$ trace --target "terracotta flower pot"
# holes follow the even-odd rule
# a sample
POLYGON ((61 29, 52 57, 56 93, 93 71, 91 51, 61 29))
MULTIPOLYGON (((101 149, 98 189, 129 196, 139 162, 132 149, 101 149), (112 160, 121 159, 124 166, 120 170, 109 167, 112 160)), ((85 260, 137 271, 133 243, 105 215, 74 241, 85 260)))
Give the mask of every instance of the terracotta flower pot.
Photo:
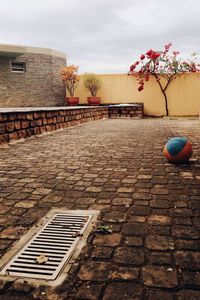
POLYGON ((101 98, 99 97, 93 96, 91 97, 87 97, 88 104, 91 105, 96 106, 100 104, 101 100, 101 98))
POLYGON ((79 97, 66 97, 66 101, 69 106, 73 106, 78 105, 79 101, 79 97))

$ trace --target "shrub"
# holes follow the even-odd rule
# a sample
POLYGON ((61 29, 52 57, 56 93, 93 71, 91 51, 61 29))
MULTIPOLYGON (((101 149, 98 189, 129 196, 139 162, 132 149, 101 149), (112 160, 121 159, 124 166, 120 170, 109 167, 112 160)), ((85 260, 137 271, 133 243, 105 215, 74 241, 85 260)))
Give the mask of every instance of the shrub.
POLYGON ((101 82, 97 75, 96 75, 92 73, 89 73, 84 75, 84 85, 87 90, 89 90, 92 96, 96 96, 97 92, 100 90, 101 86, 101 82))
POLYGON ((69 65, 61 68, 60 73, 62 79, 66 84, 66 88, 72 98, 74 95, 75 90, 77 87, 78 83, 80 79, 80 76, 78 74, 78 66, 73 65, 69 65))

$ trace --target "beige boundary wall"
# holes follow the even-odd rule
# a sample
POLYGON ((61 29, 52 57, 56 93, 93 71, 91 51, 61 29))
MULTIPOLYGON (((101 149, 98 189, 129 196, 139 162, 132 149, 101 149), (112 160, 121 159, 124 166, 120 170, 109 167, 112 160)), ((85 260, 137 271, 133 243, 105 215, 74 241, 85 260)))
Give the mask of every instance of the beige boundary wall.
MULTIPOLYGON (((161 116, 165 115, 164 98, 154 78, 145 84, 145 88, 142 92, 138 92, 137 88, 138 86, 136 79, 125 74, 98 74, 98 75, 102 82, 102 87, 98 95, 102 97, 102 104, 115 103, 121 103, 144 102, 144 112, 146 115, 161 116)), ((173 80, 169 86, 167 91, 169 107, 169 116, 192 116, 199 115, 200 105, 200 74, 190 73, 188 74, 184 74, 178 75, 176 79, 173 80)), ((76 95, 80 97, 80 104, 86 103, 86 99, 89 93, 84 87, 82 78, 76 91, 76 95)))

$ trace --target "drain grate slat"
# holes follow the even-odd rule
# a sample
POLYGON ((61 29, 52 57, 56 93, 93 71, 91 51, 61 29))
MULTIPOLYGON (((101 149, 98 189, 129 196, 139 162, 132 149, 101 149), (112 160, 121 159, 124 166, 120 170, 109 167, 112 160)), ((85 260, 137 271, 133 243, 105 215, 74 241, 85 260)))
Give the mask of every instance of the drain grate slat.
POLYGON ((67 249, 71 246, 69 245, 67 246, 63 248, 64 247, 60 247, 56 246, 58 247, 42 244, 36 243, 38 244, 30 244, 32 245, 28 246, 28 250, 30 250, 31 248, 31 250, 35 249, 37 251, 39 249, 49 249, 46 251, 53 252, 54 252, 54 250, 58 251, 58 253, 65 251, 65 249, 67 249))
MULTIPOLYGON (((63 229, 66 229, 67 227, 70 228, 68 227, 73 225, 68 224, 64 224, 60 225, 56 224, 49 224, 51 225, 47 226, 47 229, 54 228, 58 230, 61 229, 65 228, 63 229)), ((73 226, 73 229, 78 229, 82 228, 82 226, 73 226)))
MULTIPOLYGON (((34 253, 38 258, 39 255, 43 255, 44 254, 44 250, 43 252, 39 251, 38 250, 33 252, 32 250, 27 250, 27 248, 24 252, 24 253, 33 255, 34 253)), ((55 256, 59 257, 63 257, 63 254, 58 253, 54 252, 50 253, 48 253, 48 257, 55 256)), ((45 252, 47 252, 46 250, 45 252)))
MULTIPOLYGON (((18 261, 14 263, 16 264, 20 263, 31 264, 35 264, 35 260, 33 259, 21 259, 23 260, 18 259, 18 261)), ((47 263, 45 263, 45 265, 49 265, 56 266, 57 264, 57 262, 49 261, 49 259, 47 263)))
MULTIPOLYGON (((49 232, 48 237, 52 237, 56 239, 66 240, 66 237, 65 238, 63 237, 62 239, 62 235, 60 236, 58 236, 58 235, 54 233, 55 234, 50 234, 49 232)), ((45 234, 40 234, 39 237, 47 238, 47 235, 45 234)), ((67 238, 69 240, 74 240, 72 238, 68 237, 67 238)))
MULTIPOLYGON (((35 259, 38 257, 38 254, 32 254, 26 253, 22 253, 22 254, 18 257, 23 259, 24 258, 30 259, 28 258, 32 259, 30 258, 35 259)), ((56 255, 57 256, 53 255, 48 255, 49 259, 53 260, 57 260, 60 261, 61 259, 61 257, 60 257, 56 255)))
POLYGON ((36 270, 37 269, 42 270, 53 271, 57 268, 55 266, 53 267, 54 266, 40 265, 34 265, 22 263, 16 263, 18 264, 14 264, 10 266, 8 270, 15 270, 15 268, 23 269, 27 270, 25 269, 29 269, 31 268, 36 270))
POLYGON ((44 249, 42 248, 46 249, 48 247, 49 250, 54 250, 65 251, 65 249, 69 249, 70 245, 66 246, 62 245, 57 246, 48 244, 46 243, 43 244, 43 243, 38 244, 38 242, 36 243, 32 243, 32 245, 27 248, 32 249, 36 249, 40 248, 44 249))
POLYGON ((36 246, 39 243, 39 245, 44 246, 48 246, 54 248, 55 248, 55 247, 59 249, 60 248, 66 248, 70 247, 71 243, 63 243, 62 245, 56 242, 57 243, 49 242, 51 241, 46 242, 48 241, 39 240, 39 241, 37 239, 37 242, 33 242, 32 245, 36 246))
POLYGON ((57 218, 53 219, 50 223, 51 224, 56 224, 54 225, 59 224, 71 224, 75 223, 76 226, 80 226, 84 224, 84 222, 82 221, 75 220, 71 219, 73 220, 68 220, 57 218))
MULTIPOLYGON (((38 255, 36 252, 35 254, 33 253, 26 252, 22 253, 20 254, 22 255, 18 256, 23 258, 24 257, 30 257, 31 259, 31 257, 35 259, 35 257, 38 257, 38 255)), ((49 254, 48 257, 51 259, 61 259, 60 255, 49 254)))
POLYGON ((58 275, 75 250, 78 243, 82 237, 92 218, 93 214, 88 211, 83 214, 71 211, 68 213, 55 213, 48 221, 17 254, 14 256, 2 270, 0 274, 12 276, 51 280, 55 280, 58 275))
MULTIPOLYGON (((60 241, 60 239, 56 239, 44 238, 36 238, 36 241, 42 243, 46 243, 54 245, 59 245, 61 244, 57 241, 60 241)), ((69 245, 73 242, 69 241, 62 240, 62 245, 69 245)))
POLYGON ((51 250, 47 249, 47 247, 44 248, 40 247, 41 248, 37 247, 39 248, 31 248, 26 250, 26 251, 33 252, 38 252, 41 254, 39 255, 44 255, 43 251, 44 252, 47 254, 49 253, 60 254, 62 255, 65 254, 65 251, 55 250, 51 250))
MULTIPOLYGON (((32 277, 40 278, 45 278, 49 276, 52 276, 52 272, 50 271, 41 270, 41 271, 30 269, 23 270, 23 271, 20 269, 15 268, 15 270, 10 270, 12 271, 12 275, 21 276, 25 277, 23 276, 34 278, 32 277), (44 276, 42 277, 41 276, 42 274, 44 276), (39 274, 40 276, 38 276, 39 274)), ((9 270, 8 268, 9 276, 10 274, 9 270)))
POLYGON ((78 216, 78 218, 67 215, 66 216, 58 215, 56 217, 55 215, 52 219, 52 220, 56 220, 57 219, 69 221, 70 220, 77 220, 79 222, 86 222, 84 221, 88 218, 87 217, 79 218, 78 216))
POLYGON ((67 236, 65 237, 70 236, 68 237, 72 236, 74 236, 72 235, 78 231, 76 230, 69 230, 69 228, 67 229, 50 229, 51 228, 44 230, 43 234, 44 233, 56 233, 56 235, 59 234, 63 236, 67 236))

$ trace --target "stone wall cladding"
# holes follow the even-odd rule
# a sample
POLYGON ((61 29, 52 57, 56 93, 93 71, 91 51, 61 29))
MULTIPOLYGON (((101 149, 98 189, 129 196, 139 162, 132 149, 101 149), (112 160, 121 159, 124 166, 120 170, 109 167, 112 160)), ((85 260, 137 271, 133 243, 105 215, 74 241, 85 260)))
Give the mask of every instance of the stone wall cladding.
POLYGON ((133 105, 133 110, 131 113, 131 107, 129 107, 127 111, 124 107, 120 116, 119 110, 116 115, 113 107, 105 106, 107 107, 101 106, 102 107, 82 108, 70 108, 66 109, 44 110, 21 111, 4 112, 0 113, 0 144, 7 143, 13 140, 24 138, 43 133, 76 125, 95 120, 106 119, 110 117, 112 118, 127 117, 143 117, 143 110, 140 110, 142 106, 138 106, 137 111, 133 105))
POLYGON ((136 103, 138 104, 128 106, 124 105, 113 105, 109 106, 109 117, 112 118, 131 118, 136 117, 140 118, 143 116, 144 106, 143 108, 143 103, 136 103))
POLYGON ((52 85, 53 93, 56 105, 59 106, 61 106, 65 104, 66 89, 65 85, 61 79, 59 73, 60 70, 62 66, 66 65, 66 61, 62 58, 61 58, 53 56, 51 57, 52 65, 52 85))
POLYGON ((65 87, 59 75, 59 70, 61 66, 66 65, 66 59, 64 58, 44 54, 26 53, 28 54, 21 55, 15 58, 4 56, 6 57, 0 56, 0 107, 32 107, 39 106, 37 107, 46 106, 60 106, 64 104, 65 92, 65 87), (11 61, 18 61, 25 62, 26 66, 26 72, 20 73, 11 72, 11 61))
POLYGON ((63 128, 65 128, 94 120, 100 120, 98 119, 108 118, 108 108, 90 108, 86 109, 70 109, 66 110, 44 111, 22 112, 18 112, 0 113, 0 144, 9 142, 16 139, 25 138, 30 136, 63 128))

